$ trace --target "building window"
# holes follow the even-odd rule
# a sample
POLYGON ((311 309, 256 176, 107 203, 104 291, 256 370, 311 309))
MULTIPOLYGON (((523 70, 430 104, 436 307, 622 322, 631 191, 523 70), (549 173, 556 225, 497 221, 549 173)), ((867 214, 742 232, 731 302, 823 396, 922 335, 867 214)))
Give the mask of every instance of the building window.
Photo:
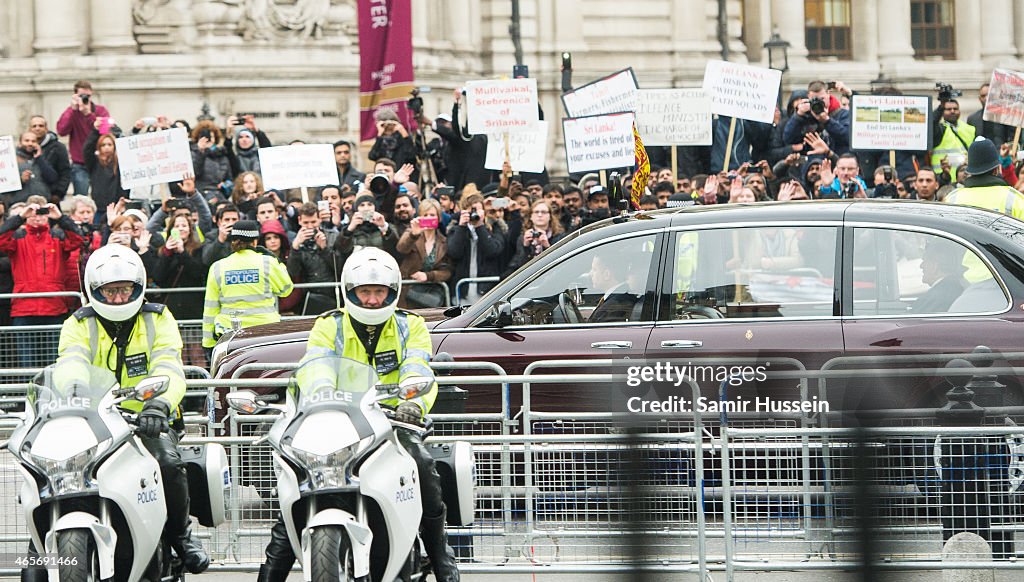
POLYGON ((949 59, 955 59, 954 0, 911 0, 911 41, 917 58, 938 57, 949 59))
POLYGON ((805 0, 805 29, 806 43, 809 58, 816 59, 829 58, 848 59, 852 58, 851 39, 851 15, 850 0, 805 0))

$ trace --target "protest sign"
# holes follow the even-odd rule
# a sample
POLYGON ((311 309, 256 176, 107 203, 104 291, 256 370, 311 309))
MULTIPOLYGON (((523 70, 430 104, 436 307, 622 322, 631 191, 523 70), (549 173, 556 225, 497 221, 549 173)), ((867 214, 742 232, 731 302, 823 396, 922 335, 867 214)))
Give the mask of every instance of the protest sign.
POLYGON ((188 136, 184 128, 174 128, 166 130, 123 137, 115 139, 122 188, 128 189, 178 181, 186 177, 194 176, 194 172, 188 136))
POLYGON ((2 136, 0 139, 0 193, 16 191, 22 188, 15 149, 15 142, 13 136, 2 136))
POLYGON ((931 109, 930 96, 854 95, 851 104, 852 121, 851 134, 851 149, 858 150, 924 151, 929 149, 929 113, 931 109))
POLYGON ((1014 145, 1019 142, 1020 129, 1024 124, 1024 73, 994 68, 989 87, 989 92, 983 115, 984 120, 1002 124, 1018 128, 1013 141, 1014 145))
POLYGON ((531 78, 499 81, 474 81, 466 83, 467 125, 470 134, 483 134, 510 133, 535 130, 539 115, 536 80, 531 78))
POLYGON ((634 111, 636 107, 638 84, 632 68, 628 68, 582 86, 561 96, 566 113, 570 117, 580 117, 628 111, 634 111))
POLYGON ((569 173, 573 173, 624 167, 633 167, 635 163, 635 148, 633 126, 635 116, 631 111, 616 114, 575 118, 563 118, 562 122, 569 173))
POLYGON ((639 91, 636 112, 637 129, 646 145, 660 146, 681 145, 712 145, 712 124, 711 103, 702 89, 653 89, 639 91))
POLYGON ((511 166, 514 172, 540 173, 544 171, 547 149, 547 142, 548 122, 539 120, 535 131, 492 135, 488 136, 485 169, 501 170, 504 162, 506 149, 505 140, 509 140, 508 149, 511 166))
POLYGON ((336 162, 331 144, 296 144, 292 145, 258 149, 262 179, 266 189, 285 189, 310 186, 339 185, 336 162))
POLYGON ((777 70, 715 60, 707 63, 702 87, 711 101, 711 110, 714 114, 772 124, 777 103, 781 79, 781 72, 777 70))

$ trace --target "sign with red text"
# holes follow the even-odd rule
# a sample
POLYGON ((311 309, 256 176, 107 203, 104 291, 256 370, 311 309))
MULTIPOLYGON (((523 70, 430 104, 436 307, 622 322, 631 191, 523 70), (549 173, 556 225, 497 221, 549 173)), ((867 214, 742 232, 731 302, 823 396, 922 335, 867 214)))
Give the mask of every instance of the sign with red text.
POLYGON ((574 173, 626 167, 631 168, 635 165, 635 145, 633 127, 635 117, 632 111, 614 114, 575 118, 566 118, 562 120, 568 171, 574 173))
POLYGON ((0 193, 15 191, 20 190, 22 187, 16 154, 16 145, 13 136, 0 136, 0 193))
POLYGON ((711 111, 715 114, 765 123, 772 123, 777 104, 781 80, 781 71, 718 60, 707 62, 703 83, 703 87, 711 101, 711 111))
POLYGON ((190 176, 194 176, 194 171, 188 137, 185 129, 180 127, 155 132, 143 133, 115 139, 122 188, 128 189, 178 181, 190 176))
POLYGON ((258 149, 262 177, 265 189, 285 189, 339 184, 337 169, 332 144, 295 144, 258 149))
POLYGON ((637 129, 645 144, 649 146, 694 145, 712 145, 712 122, 711 103, 703 89, 652 89, 639 91, 636 112, 637 129))
POLYGON ((570 117, 580 117, 630 111, 635 111, 637 98, 638 84, 632 68, 628 68, 577 88, 562 95, 562 99, 566 114, 570 117))
POLYGON ((929 140, 929 113, 931 109, 931 101, 929 96, 858 95, 854 94, 851 104, 851 148, 855 150, 893 150, 924 151, 930 149, 929 140))
POLYGON ((485 134, 530 132, 535 131, 539 116, 536 80, 531 78, 495 81, 474 81, 466 83, 467 127, 470 134, 485 134))
POLYGON ((509 139, 508 155, 513 172, 543 173, 545 167, 548 139, 548 121, 538 121, 535 131, 504 134, 494 134, 488 136, 485 164, 485 169, 496 170, 500 171, 503 167, 506 149, 505 140, 509 139))
POLYGON ((1015 127, 1024 126, 1024 73, 1001 69, 994 69, 992 75, 989 87, 989 92, 983 115, 984 120, 1015 127))

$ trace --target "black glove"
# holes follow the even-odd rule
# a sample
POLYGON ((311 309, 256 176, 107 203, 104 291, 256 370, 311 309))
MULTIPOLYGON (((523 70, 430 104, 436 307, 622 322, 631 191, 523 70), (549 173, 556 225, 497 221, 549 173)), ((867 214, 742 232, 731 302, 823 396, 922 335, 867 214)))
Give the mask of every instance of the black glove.
POLYGON ((395 419, 400 422, 410 424, 419 425, 422 421, 422 417, 421 408, 415 402, 405 401, 400 403, 396 409, 395 419))
POLYGON ((168 425, 168 418, 170 409, 169 405, 166 401, 159 399, 154 399, 146 402, 143 407, 142 411, 138 414, 138 428, 137 432, 149 438, 155 438, 159 436, 161 432, 167 429, 168 425))

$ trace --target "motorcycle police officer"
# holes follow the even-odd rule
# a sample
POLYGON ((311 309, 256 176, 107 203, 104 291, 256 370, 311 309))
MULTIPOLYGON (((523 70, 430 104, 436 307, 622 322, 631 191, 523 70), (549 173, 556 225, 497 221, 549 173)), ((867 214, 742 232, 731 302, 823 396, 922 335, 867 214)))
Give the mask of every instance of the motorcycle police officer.
POLYGON ((232 254, 216 262, 211 266, 207 283, 204 306, 202 346, 208 350, 215 346, 218 337, 234 327, 236 321, 242 328, 281 321, 276 298, 288 296, 293 290, 292 281, 284 265, 271 254, 256 246, 260 231, 258 222, 245 220, 237 222, 233 225, 230 236, 232 254))
MULTIPOLYGON (((412 377, 435 378, 429 364, 433 347, 423 319, 417 315, 396 309, 401 289, 400 267, 393 257, 379 248, 368 247, 351 254, 343 268, 342 283, 347 307, 327 312, 318 318, 310 334, 303 361, 324 356, 339 356, 368 363, 376 369, 382 383, 397 384, 412 377)), ((423 509, 420 531, 437 580, 441 582, 459 581, 459 574, 453 551, 448 545, 445 529, 446 512, 435 462, 424 446, 419 434, 396 426, 398 439, 417 464, 423 509)), ((262 582, 283 582, 295 560, 283 522, 279 519, 271 531, 271 539, 266 549, 267 561, 261 567, 258 580, 262 582)), ((414 399, 402 401, 384 401, 385 405, 397 405, 396 420, 419 425, 437 397, 437 384, 431 381, 430 389, 414 399)))
POLYGON ((87 263, 84 275, 84 288, 89 302, 64 321, 60 334, 55 374, 73 378, 83 378, 80 366, 89 365, 111 369, 122 388, 130 388, 149 376, 166 375, 171 382, 165 393, 144 403, 130 400, 122 403, 121 407, 138 413, 137 435, 159 464, 166 498, 167 514, 164 534, 190 573, 197 574, 208 568, 209 558, 199 541, 192 537, 190 530, 187 471, 178 451, 179 430, 183 429, 179 404, 185 392, 185 376, 181 359, 182 341, 176 320, 163 304, 145 302, 146 274, 141 258, 136 252, 122 245, 107 245, 93 252, 87 263), (168 430, 169 418, 173 429, 168 430))

